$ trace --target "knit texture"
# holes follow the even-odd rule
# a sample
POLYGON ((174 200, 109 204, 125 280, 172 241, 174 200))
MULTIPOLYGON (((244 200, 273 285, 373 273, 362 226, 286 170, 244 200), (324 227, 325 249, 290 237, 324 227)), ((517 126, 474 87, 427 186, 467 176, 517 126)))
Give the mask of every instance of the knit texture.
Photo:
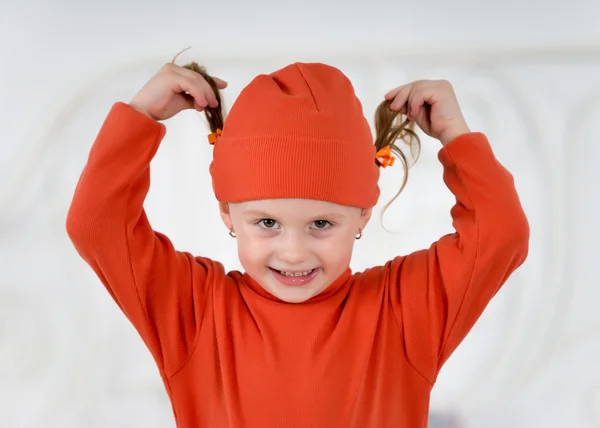
POLYGON ((439 158, 444 168, 444 181, 457 200, 451 211, 455 232, 444 236, 427 248, 358 273, 346 272, 321 295, 307 303, 288 304, 269 294, 244 272, 226 272, 220 263, 176 250, 167 237, 153 230, 142 207, 150 184, 149 165, 166 131, 164 126, 145 117, 121 102, 112 108, 92 148, 69 209, 67 231, 81 257, 89 264, 151 351, 162 376, 179 428, 217 427, 222 428, 305 428, 426 427, 430 393, 442 365, 458 346, 510 274, 524 262, 528 252, 529 226, 510 175, 496 159, 484 134, 465 134, 440 149, 439 158))
POLYGON ((337 68, 318 63, 295 63, 268 75, 260 75, 250 82, 236 100, 225 122, 223 131, 214 148, 214 158, 210 168, 215 196, 221 202, 236 202, 261 199, 300 198, 323 200, 345 205, 367 208, 375 205, 379 196, 378 180, 379 174, 373 137, 359 100, 349 79, 337 68))

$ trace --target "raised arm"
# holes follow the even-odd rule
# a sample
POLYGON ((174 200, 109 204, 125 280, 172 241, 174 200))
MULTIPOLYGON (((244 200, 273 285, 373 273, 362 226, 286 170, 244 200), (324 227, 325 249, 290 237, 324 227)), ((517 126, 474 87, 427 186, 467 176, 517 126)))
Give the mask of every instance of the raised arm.
POLYGON ((184 109, 192 108, 197 110, 212 109, 207 116, 222 118, 221 114, 215 114, 219 98, 218 90, 227 86, 225 82, 209 76, 196 63, 184 67, 168 64, 161 68, 134 97, 130 104, 116 103, 106 119, 90 152, 89 158, 76 188, 67 219, 67 231, 78 252, 96 273, 116 302, 137 330, 152 353, 163 376, 168 377, 176 372, 184 364, 193 348, 211 288, 217 277, 224 275, 222 266, 205 258, 194 258, 188 253, 176 251, 168 238, 152 229, 143 206, 150 184, 150 164, 165 134, 165 126, 157 121, 168 119, 184 109))
POLYGON ((444 168, 444 181, 457 200, 451 211, 455 232, 442 237, 427 250, 418 251, 406 257, 399 257, 386 265, 390 287, 390 296, 405 344, 406 356, 414 368, 433 385, 441 367, 471 329, 492 298, 509 277, 526 259, 529 246, 529 225, 522 207, 511 175, 497 160, 485 135, 470 131, 465 121, 452 85, 444 80, 417 81, 394 89, 386 94, 391 109, 404 113, 428 135, 439 140, 444 147, 439 151, 439 159, 444 168))
POLYGON ((189 254, 176 251, 167 237, 153 230, 147 218, 143 205, 150 183, 150 163, 165 133, 165 127, 138 112, 127 104, 118 103, 113 106, 90 152, 89 158, 77 186, 67 217, 67 231, 78 253, 90 265, 116 302, 139 333, 154 357, 162 373, 167 376, 184 362, 194 342, 198 326, 202 319, 204 304, 211 285, 212 266, 199 263, 189 254))
POLYGON ((395 260, 389 265, 393 305, 402 329, 408 360, 418 372, 433 384, 442 365, 461 342, 476 322, 490 301, 507 279, 526 260, 529 243, 529 226, 514 185, 512 175, 498 162, 486 137, 479 133, 469 133, 456 138, 440 151, 439 158, 444 168, 444 182, 456 197, 456 203, 451 211, 455 233, 444 236, 429 248, 395 260))

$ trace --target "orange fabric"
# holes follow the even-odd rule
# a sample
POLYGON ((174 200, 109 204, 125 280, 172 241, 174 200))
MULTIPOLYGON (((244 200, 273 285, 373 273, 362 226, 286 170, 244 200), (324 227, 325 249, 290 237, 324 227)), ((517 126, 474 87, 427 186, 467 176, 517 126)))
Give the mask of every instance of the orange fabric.
POLYGON ((376 153, 370 128, 351 82, 339 69, 320 63, 295 63, 267 75, 259 75, 242 90, 225 121, 222 133, 214 147, 214 158, 210 167, 215 195, 221 202, 239 202, 248 200, 282 198, 302 198, 323 200, 345 205, 367 208, 375 205, 380 194, 378 186, 379 169, 376 163, 376 153))
POLYGON ((225 271, 220 263, 175 250, 167 237, 153 230, 142 206, 150 184, 149 165, 165 133, 164 125, 154 122, 122 103, 117 103, 109 114, 91 150, 68 213, 67 230, 79 254, 91 266, 140 335, 154 357, 171 400, 178 428, 220 427, 305 428, 426 427, 431 389, 443 364, 461 342, 508 276, 524 262, 528 251, 529 227, 510 175, 496 159, 484 135, 476 133, 461 136, 439 151, 445 182, 457 199, 451 212, 456 232, 444 236, 429 247, 359 273, 346 272, 321 294, 302 304, 286 304, 266 292, 245 273, 225 271))

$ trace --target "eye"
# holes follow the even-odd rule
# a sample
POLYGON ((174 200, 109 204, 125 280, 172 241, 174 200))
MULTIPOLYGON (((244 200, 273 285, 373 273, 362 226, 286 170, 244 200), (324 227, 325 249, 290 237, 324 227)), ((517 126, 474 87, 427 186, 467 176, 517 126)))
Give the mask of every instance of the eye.
POLYGON ((266 229, 274 229, 277 224, 277 223, 275 220, 271 219, 264 219, 258 222, 261 228, 262 227, 266 229))
POLYGON ((314 228, 320 230, 326 229, 330 227, 332 225, 331 222, 324 220, 318 220, 314 222, 313 221, 314 228))

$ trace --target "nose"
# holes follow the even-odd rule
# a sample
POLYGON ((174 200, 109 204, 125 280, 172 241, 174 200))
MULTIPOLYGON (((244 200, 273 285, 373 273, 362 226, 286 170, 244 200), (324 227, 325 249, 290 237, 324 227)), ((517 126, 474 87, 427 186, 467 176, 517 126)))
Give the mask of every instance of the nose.
POLYGON ((308 247, 305 238, 302 233, 292 232, 288 232, 280 236, 280 245, 278 249, 278 258, 284 263, 289 266, 302 264, 307 259, 308 251, 308 247))

